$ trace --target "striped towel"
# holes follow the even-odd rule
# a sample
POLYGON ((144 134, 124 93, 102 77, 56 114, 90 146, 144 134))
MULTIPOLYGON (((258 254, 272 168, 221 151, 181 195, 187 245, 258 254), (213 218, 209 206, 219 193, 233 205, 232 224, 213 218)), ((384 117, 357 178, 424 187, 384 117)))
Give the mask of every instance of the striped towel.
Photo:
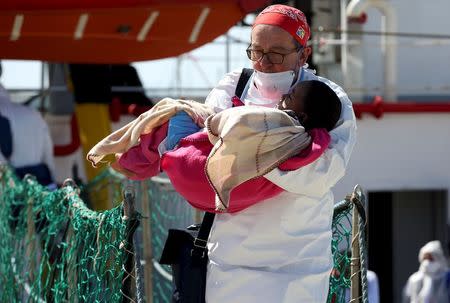
POLYGON ((99 142, 88 152, 87 157, 94 167, 107 155, 126 152, 132 147, 138 144, 140 136, 150 133, 153 129, 165 123, 179 111, 184 111, 189 114, 196 124, 201 127, 204 127, 204 122, 207 117, 214 113, 213 109, 206 105, 195 101, 185 100, 177 100, 169 98, 164 98, 148 111, 142 114, 134 120, 106 137, 99 142))
POLYGON ((228 109, 206 119, 207 130, 209 139, 214 146, 208 157, 205 169, 206 175, 216 194, 215 202, 217 211, 227 211, 231 190, 240 184, 248 180, 264 175, 276 167, 282 162, 295 155, 310 144, 311 140, 309 135, 296 119, 292 117, 285 112, 277 109, 255 106, 242 106, 228 109))

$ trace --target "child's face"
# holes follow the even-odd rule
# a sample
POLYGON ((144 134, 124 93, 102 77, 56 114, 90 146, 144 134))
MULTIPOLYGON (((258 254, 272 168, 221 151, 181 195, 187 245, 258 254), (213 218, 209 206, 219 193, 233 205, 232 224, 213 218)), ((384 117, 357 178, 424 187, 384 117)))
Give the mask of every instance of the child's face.
POLYGON ((283 110, 291 110, 298 114, 302 113, 304 110, 304 104, 303 99, 297 89, 296 85, 291 92, 282 96, 277 106, 278 109, 283 110))

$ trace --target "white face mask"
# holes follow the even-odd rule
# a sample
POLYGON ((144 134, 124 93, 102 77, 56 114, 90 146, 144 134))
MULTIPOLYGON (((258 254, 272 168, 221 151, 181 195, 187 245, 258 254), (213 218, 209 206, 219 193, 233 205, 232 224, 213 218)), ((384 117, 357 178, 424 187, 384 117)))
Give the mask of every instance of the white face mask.
POLYGON ((270 103, 278 102, 283 95, 289 92, 295 75, 295 71, 290 71, 275 73, 266 73, 255 71, 253 78, 253 84, 249 89, 249 95, 251 96, 252 102, 251 103, 255 105, 266 105, 270 103))
POLYGON ((420 267, 420 271, 426 274, 432 275, 444 269, 442 267, 438 262, 431 261, 429 260, 425 260, 421 262, 420 267))

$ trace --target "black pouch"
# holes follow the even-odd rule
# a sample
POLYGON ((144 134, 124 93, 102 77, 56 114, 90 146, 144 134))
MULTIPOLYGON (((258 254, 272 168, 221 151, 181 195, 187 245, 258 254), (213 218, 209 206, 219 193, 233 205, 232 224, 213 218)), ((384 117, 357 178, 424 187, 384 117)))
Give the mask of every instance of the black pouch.
POLYGON ((207 241, 209 234, 215 215, 212 213, 205 213, 203 220, 201 225, 194 225, 189 227, 185 230, 174 229, 170 229, 163 250, 159 263, 162 264, 170 265, 172 269, 173 283, 174 288, 172 298, 172 303, 205 303, 206 272, 208 261, 207 241))

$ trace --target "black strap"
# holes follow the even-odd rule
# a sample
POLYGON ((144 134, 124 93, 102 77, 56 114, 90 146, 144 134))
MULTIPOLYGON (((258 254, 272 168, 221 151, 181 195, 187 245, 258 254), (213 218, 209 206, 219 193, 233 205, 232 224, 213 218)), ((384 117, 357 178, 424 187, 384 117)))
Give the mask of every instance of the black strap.
POLYGON ((205 212, 198 234, 196 238, 196 240, 200 240, 202 242, 206 242, 209 236, 210 231, 215 217, 215 213, 213 213, 205 212))
POLYGON ((213 213, 205 212, 201 226, 197 236, 194 240, 193 244, 193 248, 191 250, 191 255, 195 260, 199 260, 204 259, 207 255, 207 242, 210 231, 214 220, 215 214, 213 213))
POLYGON ((235 94, 237 97, 241 98, 242 94, 249 79, 252 74, 253 74, 254 70, 249 68, 243 68, 242 72, 238 81, 238 83, 236 87, 235 94))

